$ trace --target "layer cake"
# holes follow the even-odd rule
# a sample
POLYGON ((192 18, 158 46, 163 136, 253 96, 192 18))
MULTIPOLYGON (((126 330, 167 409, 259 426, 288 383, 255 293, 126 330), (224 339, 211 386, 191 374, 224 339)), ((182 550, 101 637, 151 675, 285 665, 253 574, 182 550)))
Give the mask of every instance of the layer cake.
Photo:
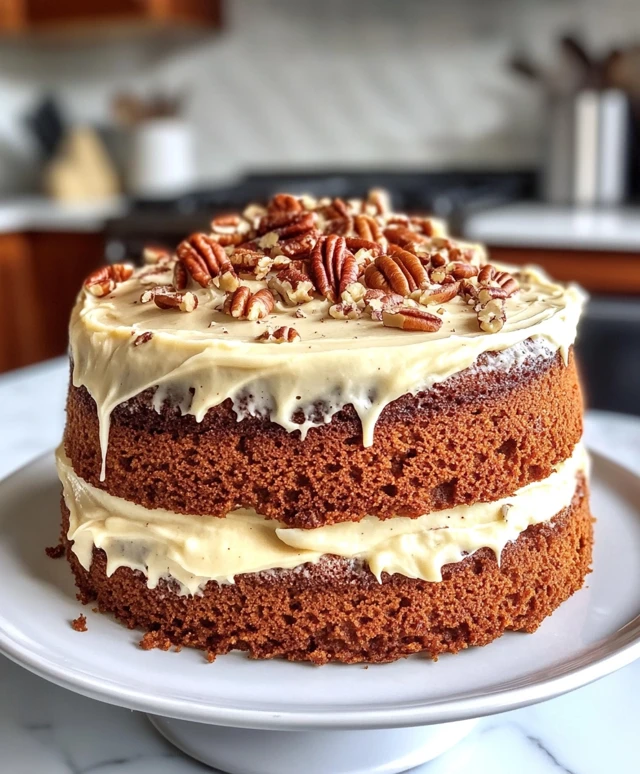
POLYGON ((507 630, 532 631, 582 584, 591 562, 592 532, 582 434, 582 401, 572 347, 585 296, 577 287, 555 284, 537 268, 494 266, 482 247, 451 238, 438 220, 393 213, 384 194, 372 192, 366 200, 324 200, 281 194, 238 213, 213 218, 210 231, 191 235, 174 250, 147 248, 143 267, 116 264, 96 271, 85 281, 70 322, 71 375, 64 442, 56 455, 62 486, 62 536, 82 599, 145 631, 143 647, 194 646, 214 657, 237 648, 256 658, 282 657, 315 662, 382 662, 422 651, 432 657, 491 641, 507 630))

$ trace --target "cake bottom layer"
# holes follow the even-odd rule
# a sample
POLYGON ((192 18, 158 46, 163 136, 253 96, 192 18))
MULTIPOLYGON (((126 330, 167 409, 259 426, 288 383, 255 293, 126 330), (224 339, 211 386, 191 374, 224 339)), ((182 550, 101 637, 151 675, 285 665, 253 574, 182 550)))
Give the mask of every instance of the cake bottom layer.
POLYGON ((211 581, 200 596, 179 596, 168 582, 163 581, 154 589, 149 589, 143 573, 122 567, 107 577, 105 552, 95 548, 90 570, 83 569, 66 538, 69 515, 63 500, 63 538, 83 603, 96 601, 101 612, 110 612, 130 628, 139 627, 147 631, 141 643, 144 648, 179 646, 199 647, 213 657, 238 648, 254 658, 280 657, 319 664, 330 662, 389 662, 421 651, 434 658, 445 652, 454 653, 469 646, 487 644, 508 630, 533 632, 545 618, 582 586, 590 569, 593 535, 586 482, 581 477, 571 504, 550 521, 531 526, 503 550, 499 564, 492 550, 484 548, 457 563, 444 566, 442 582, 430 582, 384 573, 380 584, 364 564, 330 556, 292 570, 278 570, 237 576, 235 584, 221 585, 211 581))

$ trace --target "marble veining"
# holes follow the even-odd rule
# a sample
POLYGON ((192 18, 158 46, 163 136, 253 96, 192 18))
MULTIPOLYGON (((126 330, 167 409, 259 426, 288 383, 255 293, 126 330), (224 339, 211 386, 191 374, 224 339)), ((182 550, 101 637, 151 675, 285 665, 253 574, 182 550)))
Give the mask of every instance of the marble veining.
MULTIPOLYGON (((640 716, 640 661, 623 670, 572 693, 548 702, 484 719, 464 741, 437 760, 413 770, 413 774, 514 774, 633 774, 639 770, 637 747, 637 720, 640 716)), ((0 656, 0 774, 188 774, 213 771, 179 753, 154 730, 144 715, 108 705, 69 692, 32 675, 0 656)), ((67 376, 67 363, 61 359, 0 377, 0 478, 58 443, 64 420, 63 410, 67 376)), ((591 446, 640 473, 640 419, 594 411, 587 419, 587 439, 591 446)))

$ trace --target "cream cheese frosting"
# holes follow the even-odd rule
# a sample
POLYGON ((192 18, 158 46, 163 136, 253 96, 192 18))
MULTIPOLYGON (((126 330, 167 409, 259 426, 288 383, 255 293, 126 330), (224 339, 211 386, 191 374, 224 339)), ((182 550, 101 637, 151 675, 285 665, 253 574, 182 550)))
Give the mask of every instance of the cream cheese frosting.
POLYGON ((499 561, 503 549, 529 526, 550 520, 570 504, 575 494, 577 474, 587 472, 588 458, 582 443, 577 445, 571 457, 558 465, 549 478, 526 485, 511 496, 492 502, 458 506, 414 518, 399 517, 383 520, 369 515, 359 522, 348 522, 305 530, 286 527, 276 521, 266 519, 250 509, 237 509, 223 518, 179 514, 160 509, 152 510, 109 494, 77 477, 61 446, 55 454, 70 522, 67 538, 73 542, 72 549, 85 569, 91 568, 93 547, 106 551, 108 576, 123 566, 145 573, 148 587, 155 588, 162 578, 176 581, 181 594, 199 594, 208 582, 233 583, 236 575, 279 569, 292 569, 329 555, 365 562, 379 581, 383 573, 398 574, 427 581, 441 581, 441 569, 486 546, 494 551, 499 561))
MULTIPOLYGON (((336 320, 327 315, 329 301, 318 298, 293 309, 278 302, 272 314, 260 321, 239 321, 222 312, 223 293, 214 287, 193 289, 199 302, 196 310, 187 314, 140 303, 141 292, 147 285, 171 283, 171 272, 144 268, 101 299, 83 291, 79 296, 70 322, 70 346, 73 363, 73 385, 86 388, 97 404, 104 479, 111 412, 115 407, 147 389, 157 387, 154 404, 158 410, 168 394, 180 404, 182 411, 202 420, 208 410, 231 398, 240 420, 248 415, 265 415, 291 432, 299 430, 303 436, 317 423, 317 406, 322 403, 322 421, 326 422, 344 406, 352 403, 361 420, 365 447, 373 444, 375 423, 386 405, 403 395, 420 392, 471 366, 484 352, 501 352, 530 338, 544 340, 567 361, 585 297, 579 287, 555 284, 538 268, 510 269, 520 284, 520 291, 505 302, 506 322, 500 332, 489 334, 479 331, 475 311, 459 297, 441 305, 442 327, 435 333, 408 332, 386 327, 365 316, 352 320, 336 320), (266 329, 284 325, 295 326, 301 340, 285 345, 255 341, 266 329), (135 339, 145 331, 154 334, 142 346, 134 346, 135 339), (301 410, 306 417, 302 425, 294 421, 294 415, 301 410)), ((245 281, 253 289, 265 286, 245 281)))

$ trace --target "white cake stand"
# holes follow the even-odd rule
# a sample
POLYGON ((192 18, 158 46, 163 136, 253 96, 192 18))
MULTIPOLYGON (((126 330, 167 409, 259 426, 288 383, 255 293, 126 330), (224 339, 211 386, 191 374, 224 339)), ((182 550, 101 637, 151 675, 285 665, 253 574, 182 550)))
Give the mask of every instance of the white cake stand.
POLYGON ((436 664, 418 655, 389 665, 316 667, 279 661, 253 662, 241 654, 229 654, 208 665, 200 651, 145 652, 135 646, 141 635, 79 605, 67 562, 47 559, 43 546, 56 543, 59 491, 51 455, 47 455, 0 483, 0 651, 29 670, 61 686, 92 698, 147 713, 160 732, 187 754, 232 774, 393 774, 418 765, 441 754, 468 733, 476 718, 548 699, 602 677, 640 657, 640 479, 611 461, 596 456, 593 474, 593 511, 597 517, 594 571, 585 588, 568 601, 532 635, 509 634, 487 647, 441 658, 436 664), (69 623, 83 611, 88 617, 88 632, 76 633, 69 623))

